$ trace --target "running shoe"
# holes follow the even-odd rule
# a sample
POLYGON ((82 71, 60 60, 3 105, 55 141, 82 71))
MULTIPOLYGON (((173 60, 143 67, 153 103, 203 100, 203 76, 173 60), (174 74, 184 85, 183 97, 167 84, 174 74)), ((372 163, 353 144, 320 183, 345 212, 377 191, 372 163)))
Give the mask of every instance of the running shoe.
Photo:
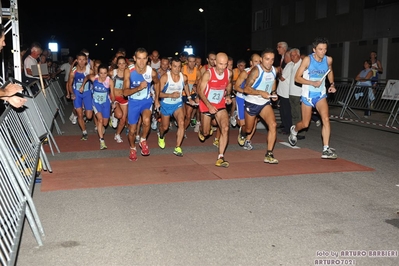
POLYGON ((135 149, 130 149, 129 160, 132 161, 137 161, 137 153, 135 149))
POLYGON ((81 140, 82 140, 86 141, 88 138, 88 134, 83 134, 81 138, 81 140))
POLYGON ((166 145, 165 142, 165 137, 163 138, 160 137, 160 133, 156 134, 158 135, 158 144, 161 149, 164 149, 166 145))
POLYGON ((118 124, 118 120, 119 121, 114 115, 114 114, 113 112, 110 118, 110 122, 111 122, 110 124, 112 128, 117 128, 118 124))
POLYGON ((215 147, 219 147, 219 139, 215 138, 213 142, 213 144, 215 147))
POLYGON ((182 157, 183 155, 183 153, 181 147, 175 147, 174 152, 173 153, 177 156, 182 157))
POLYGON ((199 129, 198 133, 198 137, 201 142, 204 142, 205 141, 205 137, 201 132, 199 129))
POLYGON ((77 119, 78 117, 77 116, 73 116, 72 120, 71 121, 73 125, 77 124, 77 119))
POLYGON ((250 140, 245 140, 245 142, 243 148, 246 150, 252 150, 253 148, 253 147, 250 140))
POLYGON ((321 123, 321 122, 322 121, 318 120, 315 122, 317 127, 320 127, 321 123))
POLYGON ((158 122, 156 121, 158 120, 153 117, 152 120, 151 125, 151 129, 155 131, 156 130, 157 130, 158 125, 157 124, 158 122))
POLYGON ((115 134, 114 139, 117 143, 121 143, 124 141, 120 138, 122 137, 118 134, 115 134))
POLYGON ((195 127, 197 123, 196 119, 191 119, 190 121, 190 125, 191 127, 195 127))
POLYGON ((222 167, 226 168, 229 167, 229 162, 225 161, 224 158, 225 157, 222 157, 220 158, 216 161, 215 166, 222 167))
POLYGON ((333 159, 333 160, 337 159, 337 155, 333 149, 329 148, 325 149, 322 153, 322 154, 321 158, 326 159, 333 159))
POLYGON ((264 160, 265 163, 274 164, 278 164, 278 160, 274 158, 274 156, 272 152, 268 152, 265 157, 264 160))
POLYGON ((135 139, 135 143, 139 143, 140 141, 140 135, 136 135, 135 139))
POLYGON ((230 118, 230 124, 233 126, 231 127, 235 127, 237 124, 236 116, 236 112, 235 110, 233 114, 230 118))
POLYGON ((104 141, 100 141, 100 150, 108 149, 107 148, 107 147, 104 141))
POLYGON ((290 134, 288 138, 288 141, 291 146, 295 146, 297 143, 297 132, 295 130, 295 125, 291 126, 290 130, 290 134))
POLYGON ((139 144, 140 149, 141 147, 141 155, 145 156, 149 156, 150 155, 150 151, 146 141, 145 139, 143 142, 142 140, 139 144))
POLYGON ((72 112, 69 118, 69 120, 70 120, 72 124, 76 124, 77 122, 77 116, 75 116, 73 112, 72 112))
POLYGON ((197 121, 194 127, 194 132, 199 132, 201 123, 199 122, 201 121, 197 121))
POLYGON ((241 135, 241 126, 239 129, 238 136, 237 141, 238 139, 238 143, 241 147, 244 146, 246 138, 241 135))

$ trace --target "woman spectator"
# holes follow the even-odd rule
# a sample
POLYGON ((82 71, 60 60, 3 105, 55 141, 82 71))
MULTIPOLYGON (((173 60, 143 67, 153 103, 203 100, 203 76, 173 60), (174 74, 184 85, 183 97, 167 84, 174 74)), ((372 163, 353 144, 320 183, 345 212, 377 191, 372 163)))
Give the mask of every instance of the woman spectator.
MULTIPOLYGON (((372 87, 372 80, 371 82, 373 75, 372 64, 371 60, 365 60, 363 65, 364 69, 359 72, 355 79, 357 81, 356 85, 360 87, 368 87, 368 107, 374 108, 373 107, 373 103, 375 99, 375 98, 372 87)), ((370 109, 365 111, 365 116, 369 116, 371 112, 370 113, 370 109)))

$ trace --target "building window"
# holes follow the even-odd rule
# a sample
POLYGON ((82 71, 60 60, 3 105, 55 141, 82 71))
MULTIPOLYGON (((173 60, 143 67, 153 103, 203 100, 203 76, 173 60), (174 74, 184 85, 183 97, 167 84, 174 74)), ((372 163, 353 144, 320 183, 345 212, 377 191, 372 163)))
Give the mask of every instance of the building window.
POLYGON ((342 14, 349 13, 349 7, 350 1, 346 0, 337 0, 337 14, 342 14))
POLYGON ((297 1, 295 5, 295 11, 296 13, 295 18, 295 22, 297 23, 304 22, 305 20, 305 12, 304 1, 297 1))
POLYGON ((271 15, 272 17, 272 8, 269 8, 265 10, 265 18, 264 16, 265 24, 265 29, 270 29, 272 26, 271 22, 272 18, 271 15))
POLYGON ((281 6, 281 25, 283 26, 288 24, 289 20, 289 6, 287 5, 283 6, 281 6))
POLYGON ((317 0, 316 5, 316 17, 317 19, 326 18, 327 16, 327 0, 317 0))
POLYGON ((264 15, 263 14, 263 10, 261 10, 256 12, 255 11, 254 19, 255 17, 254 27, 254 31, 263 30, 264 26, 263 28, 263 19, 264 15))
POLYGON ((262 30, 271 28, 271 9, 269 8, 270 9, 261 10, 254 13, 254 31, 262 30))

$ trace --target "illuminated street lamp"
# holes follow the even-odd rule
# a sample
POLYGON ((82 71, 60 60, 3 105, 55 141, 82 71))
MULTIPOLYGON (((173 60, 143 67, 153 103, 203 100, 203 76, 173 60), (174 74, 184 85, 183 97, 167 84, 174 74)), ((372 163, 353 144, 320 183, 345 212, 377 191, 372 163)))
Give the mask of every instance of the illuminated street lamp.
POLYGON ((208 35, 207 30, 207 19, 205 10, 203 8, 199 8, 199 12, 203 13, 204 15, 204 27, 205 35, 204 44, 204 48, 205 56, 207 56, 207 33, 208 35))

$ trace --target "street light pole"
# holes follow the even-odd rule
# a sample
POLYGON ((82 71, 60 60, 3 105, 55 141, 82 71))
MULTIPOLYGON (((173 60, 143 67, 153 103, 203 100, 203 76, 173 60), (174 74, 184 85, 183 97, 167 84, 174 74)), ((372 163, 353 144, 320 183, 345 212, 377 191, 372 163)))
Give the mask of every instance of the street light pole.
POLYGON ((207 19, 205 10, 203 8, 199 8, 199 12, 200 12, 204 14, 204 28, 205 26, 204 30, 205 34, 204 45, 204 49, 205 55, 203 56, 207 57, 207 38, 208 32, 207 27, 208 29, 207 24, 207 19))

